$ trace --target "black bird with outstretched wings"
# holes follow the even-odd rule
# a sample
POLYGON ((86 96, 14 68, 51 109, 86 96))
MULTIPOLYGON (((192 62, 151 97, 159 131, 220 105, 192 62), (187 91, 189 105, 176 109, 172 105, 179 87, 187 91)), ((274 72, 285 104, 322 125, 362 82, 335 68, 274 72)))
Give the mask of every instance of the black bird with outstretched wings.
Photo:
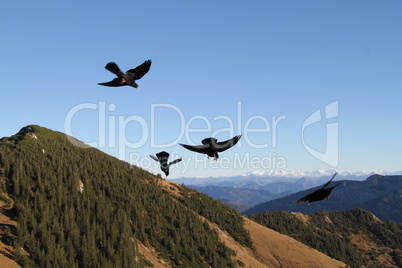
POLYGON ((328 200, 331 193, 333 189, 339 185, 340 185, 340 183, 333 186, 329 188, 327 188, 328 186, 337 174, 337 171, 328 182, 323 185, 323 187, 304 197, 294 202, 297 203, 302 203, 308 201, 309 201, 308 205, 310 205, 310 203, 323 200, 328 200))
POLYGON ((156 157, 152 155, 150 155, 151 158, 156 161, 160 163, 161 167, 161 169, 165 174, 167 177, 169 174, 169 168, 170 166, 179 162, 182 161, 182 158, 177 159, 168 163, 169 153, 163 151, 161 152, 156 154, 156 157))
POLYGON ((218 153, 226 150, 232 147, 239 141, 242 136, 243 135, 238 135, 228 140, 221 142, 217 142, 217 139, 213 138, 207 138, 203 140, 202 141, 202 145, 193 146, 184 144, 179 144, 182 146, 187 149, 198 153, 207 154, 209 158, 210 157, 213 157, 217 162, 219 157, 218 153))
POLYGON ((145 61, 140 65, 133 69, 128 70, 126 73, 123 73, 117 65, 117 64, 113 62, 110 62, 104 67, 108 70, 116 75, 118 77, 108 82, 98 83, 98 85, 100 85, 112 87, 116 87, 128 85, 134 87, 134 88, 138 88, 138 84, 134 81, 141 79, 150 69, 151 64, 151 60, 146 60, 148 61, 145 61))

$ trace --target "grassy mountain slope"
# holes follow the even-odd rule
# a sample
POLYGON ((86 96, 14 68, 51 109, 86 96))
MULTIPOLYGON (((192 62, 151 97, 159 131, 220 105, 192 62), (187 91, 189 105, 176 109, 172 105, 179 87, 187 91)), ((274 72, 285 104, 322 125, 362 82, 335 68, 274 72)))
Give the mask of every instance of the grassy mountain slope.
POLYGON ((344 262, 353 267, 359 267, 367 265, 382 265, 388 267, 402 267, 402 224, 398 224, 394 222, 382 222, 371 213, 360 209, 355 209, 350 211, 336 212, 321 211, 313 214, 307 214, 284 212, 267 212, 251 215, 250 218, 269 228, 290 236, 326 254, 344 262))
MULTIPOLYGON (((192 189, 165 181, 139 168, 114 158, 93 148, 84 148, 80 142, 71 143, 65 134, 53 131, 37 126, 27 126, 14 136, 0 140, 0 191, 3 201, 14 204, 10 212, 17 223, 17 229, 4 234, 1 241, 12 247, 15 261, 24 266, 43 267, 143 267, 148 265, 162 267, 233 267, 243 265, 255 267, 292 267, 280 262, 285 259, 286 252, 277 252, 270 258, 260 258, 265 254, 253 245, 252 239, 261 236, 246 226, 244 218, 234 210, 192 189), (262 266, 252 266, 258 262, 262 266)), ((296 242, 295 247, 308 251, 312 257, 307 260, 299 256, 299 263, 311 263, 310 259, 317 264, 323 263, 330 267, 338 267, 342 264, 318 252, 314 253, 306 246, 296 242)), ((257 232, 266 233, 268 229, 264 228, 257 232)))

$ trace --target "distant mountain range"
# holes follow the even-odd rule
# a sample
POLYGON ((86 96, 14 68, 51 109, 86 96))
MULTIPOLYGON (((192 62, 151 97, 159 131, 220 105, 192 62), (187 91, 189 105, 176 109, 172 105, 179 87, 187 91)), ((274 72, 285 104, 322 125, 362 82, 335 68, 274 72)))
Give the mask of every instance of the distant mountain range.
POLYGON ((375 174, 385 175, 398 174, 402 174, 402 171, 391 172, 383 170, 359 171, 338 171, 334 169, 328 170, 314 170, 312 171, 294 170, 289 171, 279 170, 255 171, 244 174, 243 176, 248 176, 277 177, 292 177, 296 178, 305 177, 315 177, 332 176, 336 172, 338 172, 338 176, 347 177, 360 177, 369 176, 375 174))
POLYGON ((402 175, 386 176, 376 174, 371 176, 364 181, 356 181, 342 180, 341 183, 332 193, 329 200, 311 203, 309 206, 305 203, 301 204, 296 204, 293 202, 321 187, 321 186, 295 193, 282 198, 277 199, 260 204, 244 212, 245 215, 253 214, 270 211, 283 211, 307 213, 312 213, 320 210, 335 211, 339 211, 350 210, 354 208, 361 208, 371 212, 377 216, 380 220, 391 220, 402 223, 402 175))
MULTIPOLYGON (((238 176, 228 177, 190 178, 183 178, 171 180, 177 183, 184 184, 201 192, 205 193, 211 197, 220 201, 242 212, 251 207, 295 193, 322 185, 337 171, 333 170, 319 170, 308 172, 298 170, 296 171, 276 171, 254 172, 249 173, 238 176)), ((366 180, 369 176, 376 174, 383 175, 395 175, 402 174, 402 171, 392 172, 379 170, 377 171, 363 171, 357 172, 339 171, 334 180, 362 181, 366 180)))
POLYGON ((292 170, 290 171, 278 170, 256 171, 243 174, 238 176, 224 177, 209 177, 205 178, 189 177, 184 177, 176 179, 172 179, 172 181, 180 184, 200 186, 209 186, 211 185, 224 187, 223 186, 239 188, 257 189, 268 185, 269 184, 280 182, 280 183, 287 182, 291 183, 302 184, 307 188, 323 183, 336 172, 339 172, 335 180, 353 180, 362 181, 375 174, 384 175, 402 175, 402 171, 395 171, 393 172, 381 170, 361 171, 356 172, 344 171, 340 171, 331 169, 329 170, 316 170, 312 171, 292 170))

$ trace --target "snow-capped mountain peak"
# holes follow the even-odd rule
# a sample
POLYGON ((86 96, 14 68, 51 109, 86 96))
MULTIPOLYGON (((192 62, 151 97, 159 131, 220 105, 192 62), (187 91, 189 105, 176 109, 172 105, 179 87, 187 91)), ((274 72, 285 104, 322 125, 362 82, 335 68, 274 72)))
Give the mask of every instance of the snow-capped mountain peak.
POLYGON ((386 175, 395 174, 402 174, 402 171, 390 172, 382 170, 360 171, 355 172, 351 171, 338 171, 333 169, 325 170, 319 170, 308 171, 298 170, 292 170, 288 171, 284 170, 275 170, 259 171, 255 171, 243 174, 242 176, 247 177, 292 177, 296 178, 307 177, 319 177, 330 176, 337 172, 338 172, 338 176, 368 176, 374 174, 386 175))

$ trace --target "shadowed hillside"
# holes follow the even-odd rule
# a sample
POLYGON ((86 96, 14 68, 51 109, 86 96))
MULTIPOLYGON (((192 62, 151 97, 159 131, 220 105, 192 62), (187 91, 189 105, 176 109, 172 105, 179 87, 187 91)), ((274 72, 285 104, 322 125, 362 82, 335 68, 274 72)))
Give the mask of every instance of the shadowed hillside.
POLYGON ((237 212, 205 195, 187 187, 166 181, 148 172, 112 157, 94 148, 89 148, 76 140, 73 145, 66 135, 37 126, 27 126, 14 136, 0 140, 0 193, 3 201, 9 204, 8 212, 17 223, 1 236, 5 246, 0 253, 5 257, 12 258, 22 266, 31 267, 143 267, 147 266, 162 267, 292 267, 292 263, 297 263, 299 267, 339 267, 343 264, 290 238, 263 227, 251 228, 247 220, 237 212), (281 243, 288 249, 299 254, 292 260, 288 258, 286 252, 276 251, 281 243), (6 246, 8 251, 4 254, 6 246))
POLYGON ((283 196, 271 192, 267 190, 259 189, 261 190, 244 189, 231 187, 227 187, 209 186, 201 187, 189 185, 188 187, 195 189, 200 192, 202 192, 215 199, 219 200, 223 203, 236 209, 240 212, 244 211, 255 205, 283 196))
POLYGON ((334 181, 328 186, 332 186, 340 182, 342 183, 333 190, 329 200, 319 202, 315 202, 308 206, 307 203, 299 204, 295 204, 294 202, 304 196, 322 187, 323 186, 316 187, 258 205, 242 213, 247 215, 271 211, 283 211, 307 213, 312 213, 321 210, 333 211, 344 210, 350 210, 356 208, 361 208, 371 212, 382 220, 391 220, 402 223, 402 188, 402 175, 392 176, 372 175, 364 181, 334 181))

